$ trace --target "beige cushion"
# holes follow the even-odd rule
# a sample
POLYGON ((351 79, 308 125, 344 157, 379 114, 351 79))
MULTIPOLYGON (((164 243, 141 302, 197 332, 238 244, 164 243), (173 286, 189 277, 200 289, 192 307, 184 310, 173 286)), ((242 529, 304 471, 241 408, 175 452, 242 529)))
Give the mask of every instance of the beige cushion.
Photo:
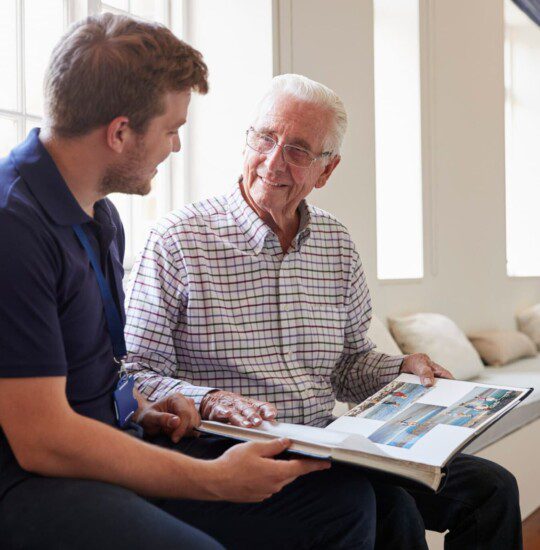
POLYGON ((402 355, 402 352, 390 333, 388 329, 375 314, 372 318, 370 326, 368 330, 367 336, 375 345, 377 351, 391 355, 402 355))
POLYGON ((491 366, 501 366, 523 357, 531 357, 536 355, 536 347, 533 341, 523 333, 510 330, 503 331, 499 330, 497 331, 486 331, 476 332, 468 335, 471 342, 485 363, 491 366))
POLYGON ((540 348, 540 304, 537 304, 528 308, 517 315, 516 318, 519 330, 524 333, 535 343, 538 348, 540 348))
POLYGON ((418 353, 426 353, 434 361, 450 371, 456 379, 467 380, 477 376, 484 370, 484 366, 479 355, 465 335, 454 322, 444 315, 432 313, 420 313, 409 316, 389 319, 389 326, 395 340, 403 352, 407 354, 418 353))

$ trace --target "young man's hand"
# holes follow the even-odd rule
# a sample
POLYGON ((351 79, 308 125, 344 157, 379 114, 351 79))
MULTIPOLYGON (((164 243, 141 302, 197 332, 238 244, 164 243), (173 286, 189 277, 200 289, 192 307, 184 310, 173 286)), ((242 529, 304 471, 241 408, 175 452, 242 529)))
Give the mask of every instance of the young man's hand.
POLYGON ((243 427, 252 427, 260 425, 263 420, 274 420, 277 414, 277 410, 274 405, 227 391, 218 390, 210 392, 203 398, 200 408, 202 418, 206 420, 212 420, 231 424, 243 427))
POLYGON ((192 436, 199 435, 193 430, 200 425, 201 419, 192 399, 184 396, 179 393, 177 393, 153 403, 147 402, 142 404, 139 398, 140 407, 135 417, 135 421, 142 426, 146 434, 153 436, 162 433, 170 436, 171 440, 176 443, 184 436, 192 436))
POLYGON ((284 439, 277 439, 266 442, 252 442, 236 445, 227 450, 223 455, 209 463, 211 469, 211 488, 217 500, 224 500, 234 502, 259 502, 270 497, 299 476, 313 472, 330 468, 331 464, 327 461, 311 459, 277 460, 273 458, 287 449, 291 444, 290 440, 284 439))
POLYGON ((417 353, 405 357, 400 370, 401 373, 410 373, 419 376, 423 385, 428 387, 433 385, 435 381, 435 377, 450 379, 454 378, 450 372, 431 360, 427 354, 417 353))

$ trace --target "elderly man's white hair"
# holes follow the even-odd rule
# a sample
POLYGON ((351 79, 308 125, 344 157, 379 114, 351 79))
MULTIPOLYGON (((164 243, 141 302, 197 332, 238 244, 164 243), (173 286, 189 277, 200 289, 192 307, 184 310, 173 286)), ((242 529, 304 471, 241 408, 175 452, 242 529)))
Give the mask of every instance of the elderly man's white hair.
POLYGON ((254 121, 258 118, 271 101, 280 95, 290 95, 300 100, 319 105, 328 109, 333 114, 333 125, 323 144, 325 151, 329 151, 335 154, 339 153, 348 122, 347 115, 343 102, 337 94, 325 85, 298 74, 284 74, 273 77, 268 90, 258 104, 255 112, 254 121))

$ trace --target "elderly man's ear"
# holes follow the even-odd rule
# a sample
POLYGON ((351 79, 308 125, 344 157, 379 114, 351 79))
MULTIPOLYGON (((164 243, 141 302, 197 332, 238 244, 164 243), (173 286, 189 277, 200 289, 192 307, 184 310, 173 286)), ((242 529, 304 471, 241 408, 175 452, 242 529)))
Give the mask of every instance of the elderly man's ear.
POLYGON ((330 162, 326 165, 324 170, 319 177, 317 183, 315 184, 315 188, 322 188, 326 183, 332 173, 339 163, 342 158, 338 155, 333 157, 330 162))

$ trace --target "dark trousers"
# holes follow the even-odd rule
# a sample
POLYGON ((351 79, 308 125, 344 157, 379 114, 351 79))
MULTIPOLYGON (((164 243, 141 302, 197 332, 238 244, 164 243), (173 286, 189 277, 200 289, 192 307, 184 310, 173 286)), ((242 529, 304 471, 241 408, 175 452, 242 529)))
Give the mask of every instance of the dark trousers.
MULTIPOLYGON (((345 469, 334 468, 299 478, 263 503, 249 504, 162 499, 145 499, 128 490, 110 484, 85 480, 31 477, 22 481, 8 492, 0 502, 0 548, 5 549, 68 549, 87 550, 160 549, 216 549, 224 547, 232 549, 300 549, 304 548, 337 549, 373 549, 375 541, 375 496, 370 483, 358 472, 353 476, 345 469)), ((232 443, 216 438, 184 439, 176 447, 187 454, 204 459, 219 456, 232 443)), ((160 443, 169 446, 163 439, 160 443)))
MULTIPOLYGON (((523 548, 521 532, 521 519, 518 488, 514 476, 507 470, 491 461, 459 453, 448 466, 447 480, 441 492, 436 494, 427 489, 405 489, 396 485, 382 483, 379 476, 372 478, 368 472, 354 467, 338 464, 332 466, 333 475, 344 480, 345 496, 339 493, 331 494, 328 507, 338 506, 347 500, 346 495, 352 493, 354 480, 367 478, 375 493, 377 513, 377 523, 375 549, 380 550, 423 550, 428 549, 425 538, 425 529, 441 532, 448 531, 445 540, 445 550, 519 550, 523 548)), ((210 456, 223 445, 231 445, 227 442, 215 442, 216 447, 204 448, 195 444, 190 450, 191 440, 186 440, 185 449, 189 454, 203 458, 210 456)), ((317 491, 319 482, 314 475, 306 477, 301 489, 292 484, 288 491, 300 497, 300 491, 317 491)), ((217 534, 210 520, 204 527, 205 532, 217 534)), ((340 548, 327 543, 326 548, 340 548)))
POLYGON ((445 550, 522 550, 522 538, 518 488, 514 476, 497 464, 478 457, 460 454, 449 464, 447 482, 439 495, 425 490, 406 490, 396 486, 373 482, 377 503, 377 527, 376 548, 380 550, 408 549, 406 550, 428 549, 425 539, 425 529, 441 532, 449 531, 445 537, 445 550))
MULTIPOLYGON (((377 520, 375 549, 380 550, 426 550, 425 529, 441 532, 449 531, 445 537, 445 550, 522 550, 522 538, 518 488, 514 476, 496 463, 470 455, 458 454, 449 465, 446 482, 442 491, 436 494, 427 489, 405 489, 396 485, 381 483, 381 476, 372 477, 368 471, 346 465, 334 464, 331 471, 341 476, 350 483, 357 478, 366 476, 375 493, 377 520)), ((196 444, 190 449, 190 440, 186 440, 185 452, 203 458, 210 456, 218 450, 223 450, 231 443, 217 440, 214 447, 202 448, 196 444)), ((336 495, 330 499, 333 506, 343 497, 336 495)), ((208 525, 204 530, 211 533, 212 526, 208 525)), ((291 485, 291 491, 297 490, 291 485)))
MULTIPOLYGON (((331 469, 301 477, 268 500, 257 504, 242 504, 162 499, 154 500, 144 499, 127 490, 101 482, 33 477, 18 484, 0 502, 0 547, 5 548, 104 549, 195 548, 261 548, 310 548, 333 549, 346 548, 392 550, 426 549, 425 530, 449 531, 444 542, 447 549, 518 550, 522 549, 520 516, 517 486, 513 475, 492 462, 461 454, 450 464, 447 483, 441 493, 436 495, 429 491, 411 490, 369 479, 369 474, 359 469, 335 464, 331 469), (377 519, 375 541, 375 506, 377 519)), ((184 439, 175 447, 189 455, 206 459, 221 455, 232 443, 216 438, 184 439)), ((170 446, 164 439, 159 444, 170 446)))

